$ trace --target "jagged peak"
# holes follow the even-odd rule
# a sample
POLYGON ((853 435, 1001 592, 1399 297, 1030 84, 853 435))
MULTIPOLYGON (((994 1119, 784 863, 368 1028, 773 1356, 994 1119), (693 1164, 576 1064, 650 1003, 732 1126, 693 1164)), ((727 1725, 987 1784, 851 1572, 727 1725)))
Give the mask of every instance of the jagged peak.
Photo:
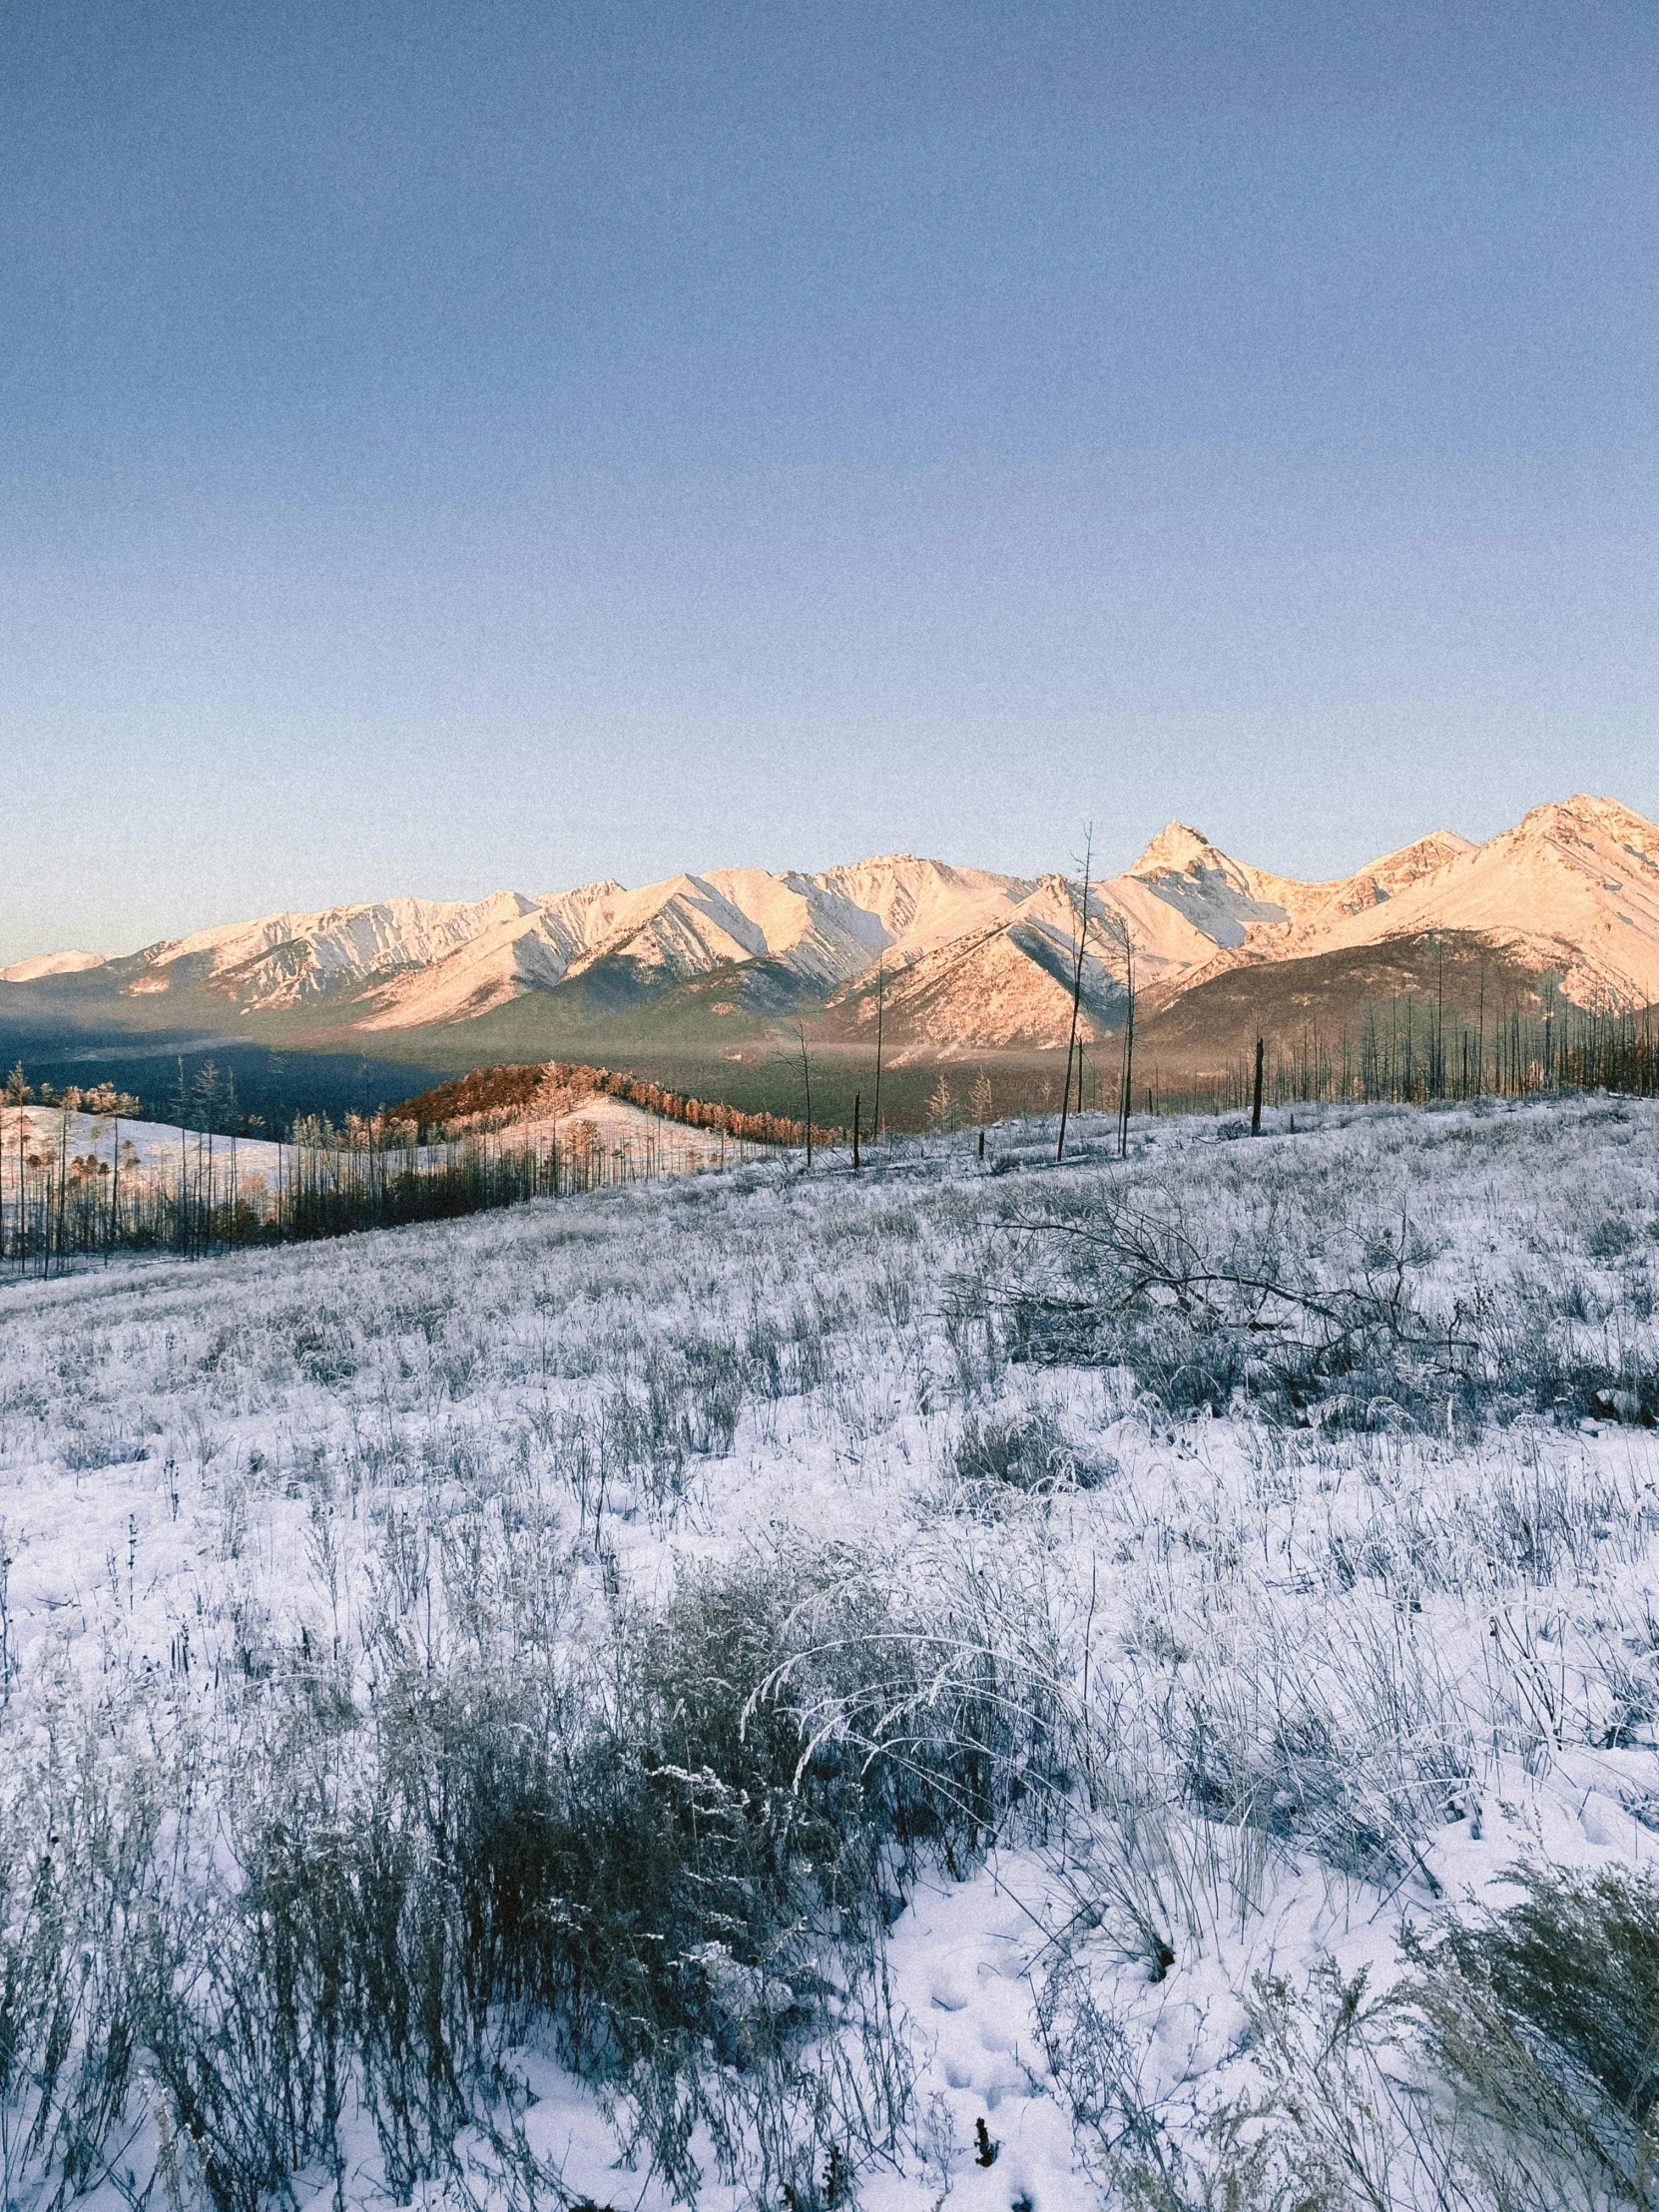
POLYGON ((626 895, 626 886, 612 876, 580 884, 568 890, 540 894, 533 901, 534 906, 541 909, 589 901, 601 897, 626 895))
POLYGON ((1226 866, 1228 858, 1202 831, 1177 820, 1172 820, 1148 844, 1126 872, 1137 876, 1166 871, 1186 872, 1197 866, 1226 866))
POLYGON ((1624 837, 1659 838, 1659 827, 1619 800, 1609 797, 1578 793, 1564 801, 1548 801, 1530 810, 1507 835, 1523 842, 1542 837, 1575 837, 1598 831, 1624 837))
MULTIPOLYGON (((441 1007, 478 1011, 481 976, 496 999, 559 981, 613 955, 657 963, 668 977, 750 958, 781 960, 816 984, 855 977, 884 958, 890 969, 1000 941, 1016 923, 1069 940, 1078 888, 1076 865, 1018 877, 897 850, 819 870, 724 868, 682 872, 628 891, 611 876, 536 898, 501 889, 475 901, 392 898, 230 924, 155 944, 112 964, 111 987, 123 990, 206 989, 264 1010, 353 989, 395 994, 375 1020, 381 1027, 441 1007)), ((1618 954, 1632 990, 1659 997, 1659 828, 1618 800, 1581 793, 1533 808, 1521 822, 1478 846, 1448 830, 1436 829, 1339 880, 1307 883, 1234 860, 1189 821, 1169 821, 1124 873, 1095 881, 1095 898, 1133 915, 1140 955, 1172 974, 1201 972, 1217 948, 1257 960, 1299 956, 1313 944, 1366 942, 1412 927, 1511 926, 1565 897, 1560 926, 1581 926, 1584 896, 1620 902, 1594 923, 1603 968, 1618 954)), ((8 985, 84 963, 88 954, 0 970, 8 985)))
POLYGON ((1434 850, 1442 851, 1449 856, 1475 849, 1475 842, 1458 832, 1443 829, 1436 829, 1383 857, 1389 859, 1399 859, 1434 850))
POLYGON ((803 880, 828 881, 866 880, 874 875, 884 873, 901 877, 920 873, 951 882, 994 873, 907 851, 870 855, 852 862, 838 863, 803 880))
POLYGON ((1354 882, 1393 876, 1402 879, 1433 872, 1448 862, 1480 849, 1475 842, 1454 831, 1435 830, 1406 844, 1382 854, 1359 868, 1344 882, 1354 882))
POLYGON ((873 868, 912 866, 937 866, 945 864, 906 850, 866 855, 853 861, 837 863, 826 872, 833 874, 873 868))

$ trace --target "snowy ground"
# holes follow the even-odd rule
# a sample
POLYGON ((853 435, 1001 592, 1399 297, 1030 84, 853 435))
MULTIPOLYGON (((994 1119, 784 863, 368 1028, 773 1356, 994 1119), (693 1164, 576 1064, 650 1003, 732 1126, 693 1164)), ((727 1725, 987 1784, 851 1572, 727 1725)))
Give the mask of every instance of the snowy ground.
MULTIPOLYGON (((1523 1109, 1304 1114, 1253 1145, 1210 1123, 1154 1125, 1120 1167, 1090 1121, 1081 1164, 1054 1172, 1038 1131, 939 1141, 858 1177, 777 1164, 316 1246, 0 1290, 0 1871, 15 2055, 0 2134, 5 2205, 46 2205, 66 2175, 98 2203, 669 2204, 1003 2208, 1497 2203, 1491 2116, 1462 2114, 1410 2016, 1370 2010, 1405 1972, 1399 1939, 1515 1898, 1514 1866, 1644 1870, 1659 1846, 1656 1363, 1659 1110, 1590 1100, 1523 1109), (344 1866, 360 1829, 442 1863, 460 1830, 405 1773, 456 1773, 444 1716, 511 1710, 528 1767, 536 1716, 564 1746, 623 1743, 623 1709, 657 1714, 642 1773, 687 1793, 690 1827, 761 1818, 693 1728, 707 1684, 663 1702, 661 1642, 734 1604, 758 1620, 750 1675, 717 1687, 754 1731, 789 1698, 805 1762, 840 1760, 847 1805, 907 1807, 876 1846, 873 1932, 860 1936, 798 1840, 786 1865, 694 1858, 685 1881, 804 1901, 762 1938, 672 1893, 693 2034, 685 2156, 639 2128, 651 2070, 560 2031, 560 1995, 494 1994, 479 2078, 438 2099, 427 2044, 419 2124, 346 2078, 329 2119, 228 2117, 202 2083, 271 2077, 235 2000, 261 1974, 304 2023, 280 2064, 315 2066, 321 2000, 273 1966, 272 1834, 344 1866)), ((1510 2172, 1511 2202, 1621 2201, 1601 2165, 1549 2167, 1547 2146, 1510 2172)))
POLYGON ((593 1132, 593 1141, 638 1160, 644 1173, 649 1163, 661 1163, 650 1172, 673 1173, 727 1165, 758 1152, 763 1148, 662 1117, 623 1099, 599 1092, 552 1121, 515 1124, 508 1134, 515 1141, 538 1141, 555 1134, 562 1145, 572 1142, 575 1130, 584 1125, 593 1132))
MULTIPOLYGON (((652 1150, 694 1166, 718 1164, 738 1153, 729 1140, 724 1156, 720 1133, 689 1128, 602 1093, 551 1120, 517 1124, 507 1134, 516 1142, 556 1135, 566 1142, 577 1125, 588 1124, 602 1143, 644 1153, 652 1150)), ((14 1161, 19 1149, 90 1156, 111 1161, 118 1128, 113 1118, 38 1106, 0 1108, 0 1158, 14 1161)), ((175 1126, 124 1118, 118 1126, 123 1149, 130 1143, 142 1168, 165 1173, 178 1169, 183 1141, 193 1163, 199 1132, 182 1132, 175 1126)), ((213 1140, 229 1175, 233 1157, 241 1174, 275 1180, 284 1157, 294 1149, 266 1139, 217 1137, 213 1140)), ((437 1148, 425 1147, 423 1158, 437 1148)))
MULTIPOLYGON (((16 1162, 20 1152, 56 1160, 61 1149, 71 1159, 88 1156, 107 1163, 113 1162, 118 1125, 114 1118, 38 1105, 0 1107, 0 1156, 8 1206, 15 1203, 16 1162)), ((118 1124, 124 1165, 131 1157, 145 1172, 178 1173, 182 1146, 189 1152, 193 1172, 198 1133, 162 1124, 123 1118, 118 1124)), ((234 1139, 237 1168, 242 1176, 260 1176, 275 1184, 280 1151, 290 1150, 264 1139, 234 1139)), ((222 1172, 229 1176, 233 1140, 222 1136, 212 1139, 223 1161, 222 1172)))
MULTIPOLYGON (((211 1183, 216 1205, 229 1205, 234 1192, 256 1203, 293 1175, 297 1147, 264 1139, 210 1134, 163 1124, 32 1105, 0 1108, 0 1222, 13 1231, 18 1216, 20 1163, 25 1163, 32 1208, 40 1206, 44 1175, 65 1171, 73 1180, 78 1167, 91 1163, 103 1172, 106 1191, 118 1141, 128 1190, 156 1181, 171 1185, 182 1179, 205 1192, 211 1183)), ((499 1146, 546 1146, 549 1142, 603 1156, 610 1176, 619 1181, 649 1179, 727 1166, 758 1149, 723 1139, 721 1133, 694 1129, 610 1096, 596 1094, 570 1111, 470 1141, 499 1146)), ((328 1181, 336 1155, 312 1151, 308 1172, 328 1181)), ((414 1150, 420 1166, 440 1165, 450 1148, 429 1144, 414 1150)))

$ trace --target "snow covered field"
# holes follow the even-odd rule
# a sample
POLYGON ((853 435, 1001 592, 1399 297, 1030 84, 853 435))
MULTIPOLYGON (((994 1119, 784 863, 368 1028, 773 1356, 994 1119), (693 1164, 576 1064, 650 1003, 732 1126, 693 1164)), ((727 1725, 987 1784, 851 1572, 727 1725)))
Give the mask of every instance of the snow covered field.
MULTIPOLYGON (((580 1124, 592 1129, 595 1142, 638 1162, 642 1174, 648 1161, 662 1159, 664 1173, 722 1164, 747 1149, 729 1141, 723 1154, 720 1133, 687 1128, 613 1097, 599 1095, 558 1116, 516 1125, 510 1134, 515 1142, 544 1142, 552 1136, 567 1144, 580 1124)), ((182 1158, 190 1175, 198 1174, 197 1155, 217 1147, 217 1177, 259 1178, 262 1187, 275 1187, 288 1170, 293 1146, 256 1138, 210 1137, 196 1130, 183 1131, 172 1125, 125 1118, 118 1125, 124 1167, 129 1160, 144 1173, 165 1175, 177 1172, 182 1158)), ((18 1154, 55 1160, 59 1152, 112 1166, 118 1126, 112 1117, 36 1105, 0 1108, 0 1157, 14 1178, 18 1154)), ((413 1148, 420 1161, 440 1156, 442 1148, 432 1145, 413 1148)), ((15 1207, 15 1192, 8 1182, 6 1200, 15 1207)))
POLYGON ((600 1093, 568 1109, 497 1130, 463 1129, 450 1141, 415 1144, 412 1125, 395 1125, 388 1131, 349 1121, 341 1132, 323 1123, 300 1124, 301 1142, 240 1137, 47 1104, 0 1107, 0 1256, 28 1260, 37 1272, 102 1264, 107 1248, 211 1249, 273 1233, 286 1220, 283 1194, 367 1191, 390 1176, 437 1176, 490 1156, 536 1154, 545 1163, 555 1147, 565 1184, 590 1190, 737 1164, 759 1148, 721 1132, 696 1129, 600 1093), (190 1219, 217 1225, 218 1234, 190 1234, 190 1219), (397 1126, 408 1129, 408 1143, 395 1142, 397 1126))
POLYGON ((1254 1143, 1217 1123, 1152 1124, 1120 1166, 1090 1121, 1081 1163, 1054 1172, 1037 1131, 938 1141, 858 1178, 780 1162, 376 1235, 0 1290, 0 2199, 9 2206, 443 2203, 1060 2212, 1059 2207, 1512 2206, 1647 2202, 1659 1993, 1656 1540, 1659 1536, 1659 1109, 1592 1099, 1530 1108, 1303 1113, 1254 1143))

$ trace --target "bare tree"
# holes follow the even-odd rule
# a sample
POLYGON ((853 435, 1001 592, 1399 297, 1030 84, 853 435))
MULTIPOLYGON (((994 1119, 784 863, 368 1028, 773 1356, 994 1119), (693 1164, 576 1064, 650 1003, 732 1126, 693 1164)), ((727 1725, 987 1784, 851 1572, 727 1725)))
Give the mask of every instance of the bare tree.
POLYGON ((882 1066, 882 1033, 884 1002, 884 958, 878 962, 875 1076, 872 1127, 872 1141, 879 1143, 881 1131, 880 1099, 882 1066))
MULTIPOLYGON (((1127 915, 1118 909, 1086 915, 1085 928, 1094 930, 1097 942, 1104 947, 1104 959, 1119 972, 1125 993, 1125 1019, 1120 1035, 1120 1074, 1117 1113, 1118 1157, 1127 1156, 1127 1137, 1132 1099, 1134 1038, 1137 994, 1136 952, 1133 934, 1127 915)), ((1079 1112, 1083 1104, 1081 1079, 1078 1086, 1079 1112)))
POLYGON ((1074 950, 1072 1003, 1056 1156, 1057 1164, 1063 1161, 1070 1101, 1073 1058, 1076 1050, 1081 1001, 1082 979, 1088 928, 1092 859, 1092 823, 1086 826, 1086 842, 1082 876, 1082 895, 1080 913, 1074 913, 1074 950))
MULTIPOLYGON (((17 1175, 18 1211, 16 1247, 21 1267, 26 1245, 25 1225, 26 1221, 26 1117, 23 1110, 32 1094, 20 1059, 7 1079, 4 1096, 14 1109, 17 1134, 17 1175)), ((3 1177, 4 1155, 0 1144, 0 1177, 3 1177)))
POLYGON ((1137 989, 1133 936, 1126 917, 1120 916, 1124 957, 1126 1005, 1123 1045, 1119 1139, 1119 1158, 1127 1158, 1127 1140, 1133 1093, 1133 1064, 1137 989))
POLYGON ((805 1094, 806 1164, 807 1172, 811 1172, 813 1153, 813 1115, 811 1093, 811 1068, 809 1047, 804 1023, 798 1021, 795 1026, 801 1061, 805 1094))

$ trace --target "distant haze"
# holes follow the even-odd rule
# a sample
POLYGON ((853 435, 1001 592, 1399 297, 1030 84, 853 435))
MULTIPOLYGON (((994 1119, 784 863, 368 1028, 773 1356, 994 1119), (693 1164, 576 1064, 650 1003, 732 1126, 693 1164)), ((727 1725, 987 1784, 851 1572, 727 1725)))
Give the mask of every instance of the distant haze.
POLYGON ((114 952, 239 916, 405 894, 464 899, 715 865, 820 868, 901 848, 1028 876, 1069 865, 1092 817, 1106 867, 1119 870, 1172 814, 1269 870, 1332 879, 1435 827, 1482 840, 1550 794, 1603 791, 1658 816, 1656 455, 1659 16, 1631 5, 1482 9, 826 0, 812 7, 492 4, 489 9, 90 5, 12 11, 0 100, 8 183, 0 204, 0 966, 73 945, 114 952))

